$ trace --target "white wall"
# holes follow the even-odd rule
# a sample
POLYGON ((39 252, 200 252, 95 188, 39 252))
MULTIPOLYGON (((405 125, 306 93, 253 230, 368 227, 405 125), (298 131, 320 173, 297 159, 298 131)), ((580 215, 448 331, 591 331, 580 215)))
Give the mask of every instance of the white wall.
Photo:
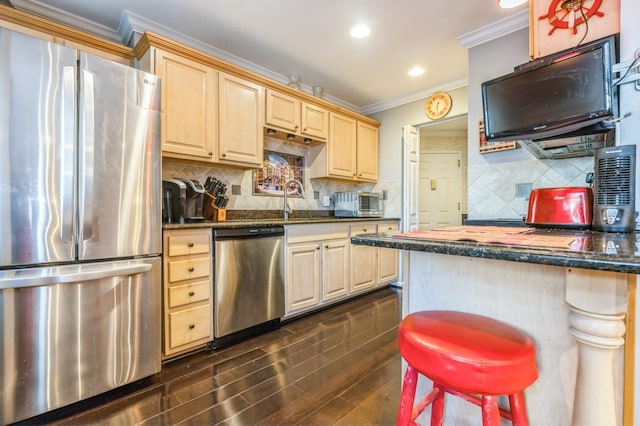
MULTIPOLYGON (((425 104, 426 98, 397 107, 369 115, 382 123, 379 130, 379 179, 377 187, 390 188, 390 198, 385 207, 385 216, 396 217, 401 217, 401 191, 402 169, 402 127, 407 125, 419 126, 431 122, 425 115, 425 104)), ((467 88, 465 87, 447 92, 452 96, 452 110, 445 119, 438 121, 441 122, 465 115, 467 111, 468 100, 467 95, 467 88)))

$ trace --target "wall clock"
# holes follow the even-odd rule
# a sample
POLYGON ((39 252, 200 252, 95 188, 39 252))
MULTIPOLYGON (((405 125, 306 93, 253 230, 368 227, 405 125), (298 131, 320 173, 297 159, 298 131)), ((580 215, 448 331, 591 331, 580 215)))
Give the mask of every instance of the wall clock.
POLYGON ((451 109, 452 105, 452 100, 450 95, 444 92, 439 92, 430 96, 426 101, 425 108, 425 112, 427 117, 433 120, 441 119, 447 115, 451 109))
POLYGON ((530 55, 533 59, 540 57, 582 44, 619 32, 620 22, 620 0, 531 0, 530 7, 530 55))

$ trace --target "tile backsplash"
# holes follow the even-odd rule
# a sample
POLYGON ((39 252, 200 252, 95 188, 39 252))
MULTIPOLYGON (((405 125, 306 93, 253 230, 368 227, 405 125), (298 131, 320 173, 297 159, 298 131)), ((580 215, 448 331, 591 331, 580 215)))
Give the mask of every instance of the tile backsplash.
MULTIPOLYGON (((164 159, 162 167, 162 178, 182 177, 199 180, 202 184, 210 174, 227 185, 229 198, 228 210, 282 210, 283 197, 275 196, 254 195, 252 189, 252 170, 241 170, 185 164, 164 159), (231 195, 231 185, 239 185, 240 195, 231 195)), ((400 183, 355 184, 321 179, 310 179, 306 172, 304 186, 306 195, 305 199, 291 198, 288 203, 293 210, 334 210, 333 201, 329 207, 322 206, 322 199, 325 195, 330 196, 337 191, 380 191, 387 190, 388 194, 385 204, 385 217, 400 217, 400 183), (319 198, 313 197, 316 192, 319 198)), ((307 173, 310 162, 309 150, 307 146, 266 137, 264 144, 264 149, 277 152, 300 156, 304 156, 307 173)))
POLYGON ((531 184, 532 188, 575 186, 587 186, 585 179, 587 173, 593 172, 594 160, 593 156, 556 160, 537 160, 497 163, 493 164, 489 163, 470 165, 468 171, 468 217, 472 219, 495 218, 518 218, 526 216, 528 207, 528 193, 524 196, 517 192, 518 184, 531 184))

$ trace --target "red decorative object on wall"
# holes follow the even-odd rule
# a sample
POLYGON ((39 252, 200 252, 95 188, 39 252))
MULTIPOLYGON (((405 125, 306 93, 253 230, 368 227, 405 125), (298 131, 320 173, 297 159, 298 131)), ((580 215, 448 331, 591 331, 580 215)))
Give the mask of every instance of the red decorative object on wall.
POLYGON ((530 7, 530 56, 534 59, 563 50, 616 33, 620 32, 620 0, 531 0, 530 7))

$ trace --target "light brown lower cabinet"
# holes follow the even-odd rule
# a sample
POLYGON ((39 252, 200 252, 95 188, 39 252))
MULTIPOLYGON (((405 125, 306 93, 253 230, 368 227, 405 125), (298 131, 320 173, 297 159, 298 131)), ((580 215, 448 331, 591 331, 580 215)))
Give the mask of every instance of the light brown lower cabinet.
POLYGON ((330 303, 349 298, 392 282, 398 278, 398 250, 350 244, 350 238, 358 234, 381 232, 391 232, 398 229, 398 220, 385 220, 375 221, 309 224, 286 226, 286 284, 285 288, 286 308, 285 318, 293 317, 319 308, 330 303))
POLYGON ((169 358, 205 346, 213 337, 212 268, 211 231, 208 227, 203 229, 165 230, 163 234, 163 315, 164 326, 163 343, 163 358, 169 358))

